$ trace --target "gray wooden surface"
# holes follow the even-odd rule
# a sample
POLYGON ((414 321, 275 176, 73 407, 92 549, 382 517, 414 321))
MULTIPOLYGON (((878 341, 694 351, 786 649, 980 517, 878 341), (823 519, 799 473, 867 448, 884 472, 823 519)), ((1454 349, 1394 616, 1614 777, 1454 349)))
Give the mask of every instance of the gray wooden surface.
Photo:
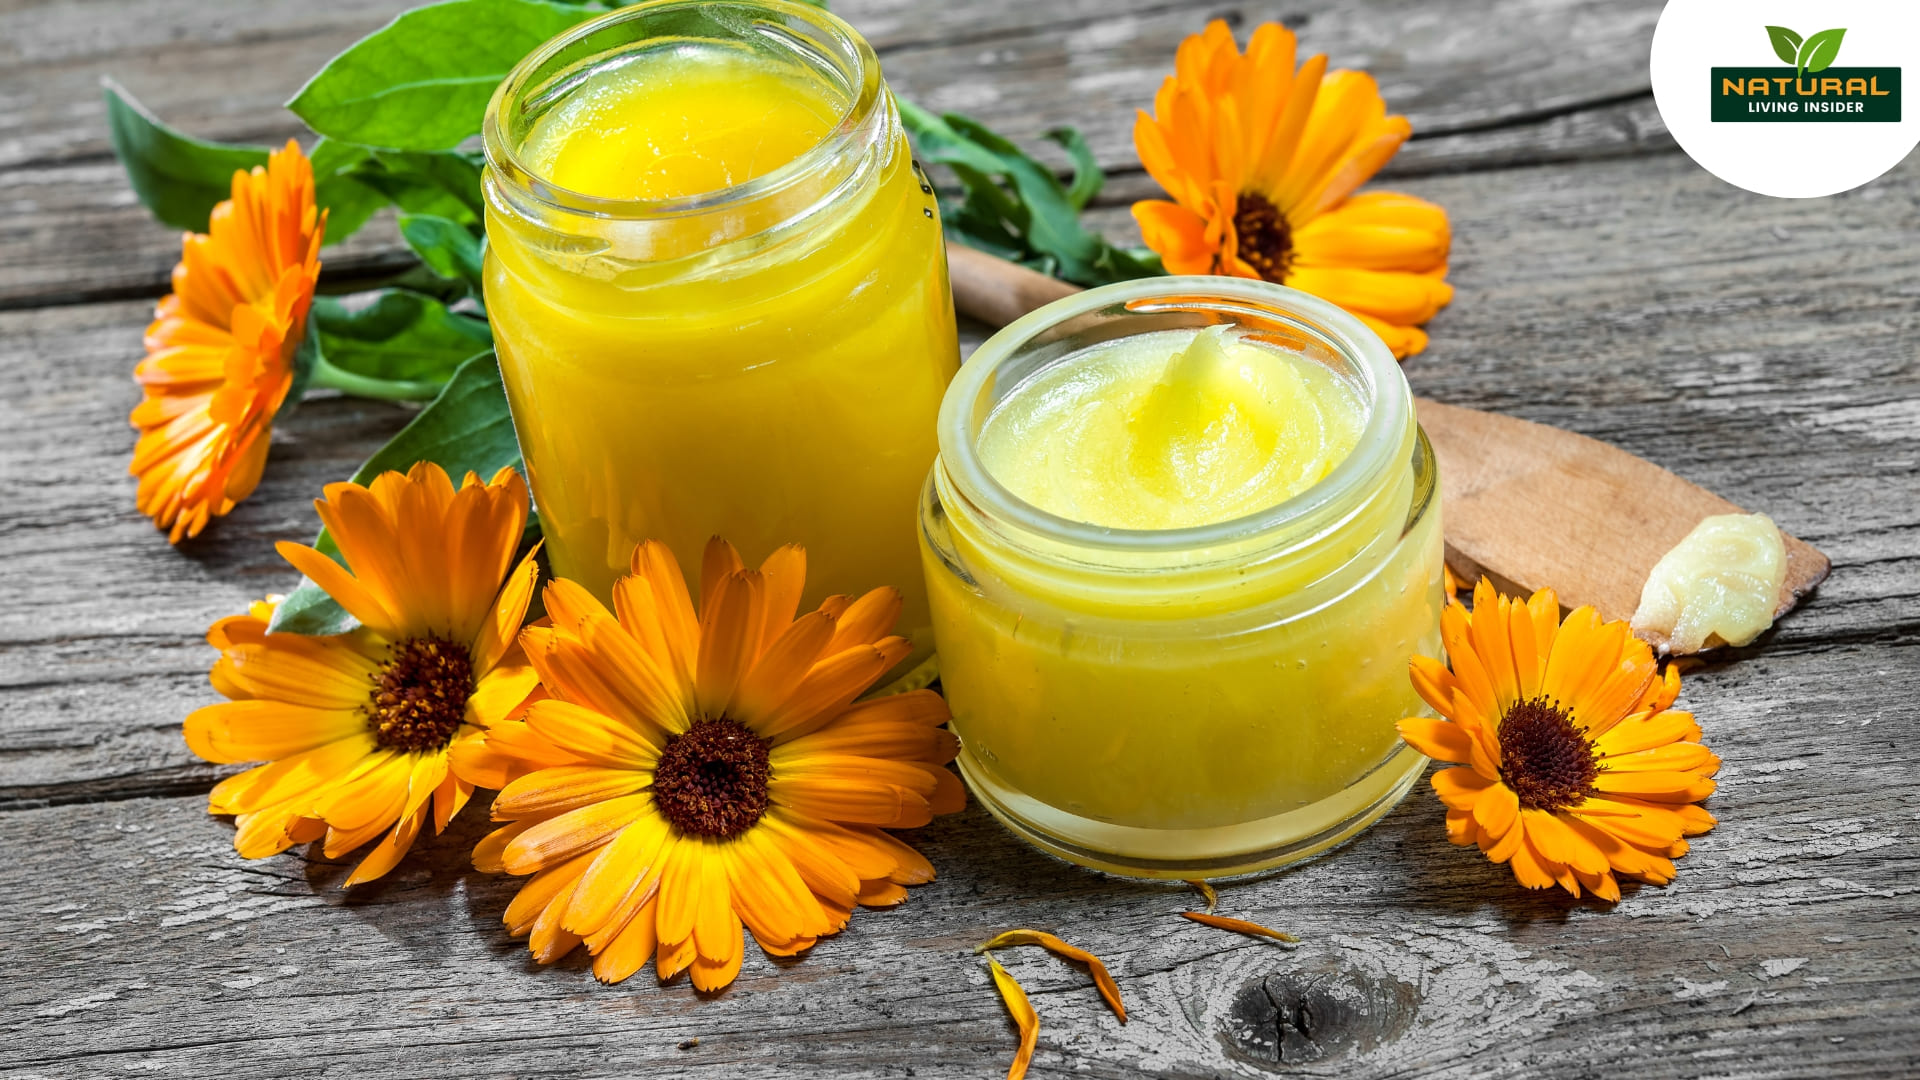
MULTIPOLYGON (((1180 921, 1181 889, 1105 880, 1030 853, 975 809, 912 835, 941 873, 899 910, 864 914, 801 960, 774 965, 752 950, 737 984, 713 1000, 643 975, 600 988, 577 961, 537 969, 497 922, 515 885, 465 868, 483 816, 472 812, 378 885, 342 893, 343 866, 296 853, 252 863, 232 854, 230 824, 204 814, 204 791, 226 771, 193 760, 178 734, 184 714, 208 700, 206 624, 294 581, 270 543, 314 530, 309 500, 406 420, 403 407, 315 400, 277 426, 271 464, 258 494, 196 542, 174 551, 132 508, 129 372, 178 238, 145 218, 106 149, 96 80, 110 72, 170 120, 207 137, 268 140, 297 130, 277 105, 326 57, 388 16, 392 2, 0 1, 0 651, 0 1076, 1000 1076, 1015 1039, 971 944, 1012 925, 1053 929, 1108 959, 1134 1017, 1119 1027, 1078 973, 1023 950, 1007 958, 1041 1013, 1035 1076, 1920 1076, 1920 747, 1920 165, 1910 162, 1862 191, 1808 203, 1762 199, 1722 185, 1672 149, 1646 92, 1645 55, 1658 4, 1536 0, 1240 3, 1242 24, 1281 17, 1336 62, 1368 66, 1418 133, 1390 170, 1395 185, 1444 204, 1454 216, 1456 297, 1407 371, 1418 393, 1565 426, 1616 443, 1775 519, 1834 558, 1832 579, 1763 641, 1688 677, 1684 698, 1727 763, 1711 806, 1723 824, 1697 842, 1670 888, 1633 888, 1615 909, 1517 890, 1508 872, 1445 843, 1440 807, 1423 791, 1341 853, 1222 893, 1226 911, 1295 931, 1299 947, 1243 939, 1180 921)), ((1184 0, 841 0, 835 5, 878 44, 893 85, 927 106, 963 109, 1022 138, 1073 121, 1115 172, 1098 223, 1130 237, 1125 202, 1146 193, 1126 136, 1181 37, 1222 6, 1184 0)), ((329 288, 394 262, 391 228, 375 227, 327 260, 329 288)))

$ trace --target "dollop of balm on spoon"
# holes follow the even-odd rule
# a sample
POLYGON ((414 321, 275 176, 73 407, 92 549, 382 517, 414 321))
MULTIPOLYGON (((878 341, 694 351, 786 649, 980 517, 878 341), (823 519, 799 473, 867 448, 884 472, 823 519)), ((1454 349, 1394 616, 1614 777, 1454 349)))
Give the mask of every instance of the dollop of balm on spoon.
POLYGON ((1694 654, 1714 643, 1738 647, 1751 643, 1772 624, 1786 570, 1785 546, 1778 527, 1764 513, 1708 516, 1656 564, 1649 576, 1630 626, 1636 634, 1675 654, 1694 654))

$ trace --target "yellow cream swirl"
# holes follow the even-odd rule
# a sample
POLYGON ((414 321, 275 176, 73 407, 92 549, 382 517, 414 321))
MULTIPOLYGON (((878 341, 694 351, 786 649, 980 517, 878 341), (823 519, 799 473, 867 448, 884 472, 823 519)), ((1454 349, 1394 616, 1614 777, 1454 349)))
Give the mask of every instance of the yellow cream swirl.
POLYGON ((976 444, 985 469, 1017 497, 1055 515, 1100 526, 1133 530, 1163 530, 1200 526, 1241 517, 1281 503, 1318 483, 1351 452, 1365 423, 1365 409, 1353 387, 1327 367, 1302 356, 1220 327, 1140 334, 1091 347, 1023 383, 989 415, 976 444))

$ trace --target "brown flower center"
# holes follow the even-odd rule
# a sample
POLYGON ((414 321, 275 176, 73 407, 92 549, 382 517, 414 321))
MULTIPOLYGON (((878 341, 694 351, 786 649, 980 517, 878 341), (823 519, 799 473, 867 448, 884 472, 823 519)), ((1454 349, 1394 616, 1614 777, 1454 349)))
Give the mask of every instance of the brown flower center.
POLYGON ((366 708, 369 724, 379 746, 413 752, 441 749, 448 744, 464 720, 466 705, 474 687, 470 654, 465 646, 439 638, 412 638, 394 647, 388 659, 376 673, 376 685, 366 708))
POLYGON ((1502 754, 1501 779, 1516 793, 1521 808, 1555 811, 1580 803, 1589 795, 1598 772, 1594 748, 1557 701, 1538 697, 1515 703, 1501 721, 1497 730, 1502 754))
POLYGON ((759 821, 769 805, 769 744, 739 722, 725 717, 697 721, 688 732, 669 741, 657 764, 652 789, 656 804, 667 820, 684 833, 719 838, 738 836, 759 821))
POLYGON ((1266 196, 1246 191, 1238 196, 1233 220, 1239 258, 1249 264, 1266 280, 1277 283, 1283 282, 1292 260, 1291 229, 1283 213, 1266 196))

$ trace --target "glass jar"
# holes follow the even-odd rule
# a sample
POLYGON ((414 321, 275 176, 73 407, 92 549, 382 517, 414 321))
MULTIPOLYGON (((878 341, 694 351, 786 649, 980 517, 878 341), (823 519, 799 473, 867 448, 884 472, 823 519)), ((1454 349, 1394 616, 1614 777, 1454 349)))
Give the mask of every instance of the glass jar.
POLYGON ((1394 806, 1421 772, 1425 758, 1399 741, 1394 722, 1427 711, 1408 681, 1410 657, 1439 654, 1443 554, 1435 460, 1415 420, 1409 388, 1386 346, 1358 320, 1326 301, 1270 283, 1223 277, 1172 277, 1110 285, 1055 302, 1001 330, 974 354, 947 391, 939 420, 939 455, 921 499, 922 548, 945 689, 963 749, 958 762, 975 796, 1011 830, 1047 852, 1089 867, 1132 876, 1191 879, 1249 872, 1300 859, 1350 837, 1394 806), (1350 385, 1367 411, 1359 442, 1323 480, 1290 500, 1241 518, 1198 527, 1151 531, 1104 528, 1057 517, 1017 498, 982 467, 976 440, 995 407, 1025 382, 1090 346, 1124 336, 1224 324, 1251 339, 1324 365, 1350 385))
MULTIPOLYGON (((845 22, 815 7, 776 0, 666 0, 622 9, 574 27, 525 58, 496 91, 485 120, 486 300, 513 417, 554 569, 606 598, 642 539, 664 540, 691 572, 709 536, 726 536, 751 562, 792 541, 808 549, 808 608, 829 595, 894 584, 907 595, 899 631, 926 640, 928 619, 912 525, 918 487, 936 453, 933 421, 959 357, 941 231, 932 191, 917 169, 873 50, 845 22), (839 119, 819 142, 779 168, 729 187, 674 199, 608 199, 564 189, 532 169, 528 149, 542 122, 597 78, 646 78, 647 64, 672 63, 687 50, 721 50, 730 62, 765 66, 839 119)), ((596 142, 630 154, 608 123, 593 132, 596 142)))

